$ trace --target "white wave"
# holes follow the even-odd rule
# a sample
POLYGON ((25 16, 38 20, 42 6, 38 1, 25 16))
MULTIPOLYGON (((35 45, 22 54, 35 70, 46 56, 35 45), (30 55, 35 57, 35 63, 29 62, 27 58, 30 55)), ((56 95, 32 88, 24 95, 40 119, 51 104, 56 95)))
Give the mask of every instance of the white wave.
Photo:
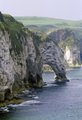
POLYGON ((48 87, 59 86, 57 84, 53 83, 49 83, 45 86, 43 87, 48 87))
POLYGON ((39 97, 37 96, 32 97, 35 99, 39 99, 39 97))
POLYGON ((21 104, 12 104, 8 105, 8 107, 14 108, 19 106, 21 104))
POLYGON ((0 111, 5 112, 9 112, 9 109, 6 107, 2 107, 0 110, 0 111))
POLYGON ((26 101, 20 104, 19 106, 25 106, 34 104, 38 104, 42 102, 35 100, 29 100, 27 101, 26 101))

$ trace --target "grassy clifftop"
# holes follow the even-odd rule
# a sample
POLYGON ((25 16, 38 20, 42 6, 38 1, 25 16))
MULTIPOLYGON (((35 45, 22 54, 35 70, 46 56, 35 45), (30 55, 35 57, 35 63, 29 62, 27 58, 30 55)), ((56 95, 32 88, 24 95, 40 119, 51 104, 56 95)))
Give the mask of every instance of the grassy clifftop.
POLYGON ((0 21, 0 29, 4 29, 2 30, 6 29, 9 30, 15 30, 13 31, 17 30, 20 30, 21 28, 22 26, 23 28, 23 24, 16 21, 11 15, 5 14, 3 16, 3 21, 0 21))
POLYGON ((0 20, 0 30, 4 32, 5 31, 7 31, 9 35, 11 42, 12 47, 10 51, 12 51, 10 52, 14 51, 15 55, 20 55, 21 51, 22 53, 23 47, 22 49, 22 44, 24 41, 24 36, 26 39, 27 33, 28 35, 29 36, 30 36, 34 39, 32 40, 36 43, 37 47, 40 42, 40 36, 38 36, 35 34, 31 32, 29 32, 31 31, 24 27, 24 25, 20 22, 18 22, 15 18, 10 15, 6 14, 3 14, 1 13, 2 20, 0 20))
POLYGON ((76 31, 77 36, 81 36, 82 30, 82 20, 78 21, 69 20, 59 19, 52 18, 42 17, 15 17, 16 20, 22 22, 25 26, 25 27, 30 29, 28 30, 32 30, 30 31, 41 33, 42 32, 43 34, 43 32, 48 34, 49 33, 53 32, 55 30, 62 29, 63 27, 63 29, 67 28, 68 29, 69 28, 75 31, 76 31))
POLYGON ((14 51, 16 55, 20 54, 20 53, 22 50, 22 45, 21 41, 22 43, 21 39, 23 34, 25 34, 24 30, 23 29, 23 24, 19 22, 16 21, 11 15, 5 14, 3 16, 3 21, 0 21, 0 28, 4 33, 5 29, 8 33, 11 41, 12 47, 11 51, 12 49, 14 51))
POLYGON ((17 20, 21 22, 25 25, 54 25, 64 27, 82 27, 82 21, 75 21, 71 20, 57 19, 53 18, 41 17, 15 17, 16 19, 17 20))

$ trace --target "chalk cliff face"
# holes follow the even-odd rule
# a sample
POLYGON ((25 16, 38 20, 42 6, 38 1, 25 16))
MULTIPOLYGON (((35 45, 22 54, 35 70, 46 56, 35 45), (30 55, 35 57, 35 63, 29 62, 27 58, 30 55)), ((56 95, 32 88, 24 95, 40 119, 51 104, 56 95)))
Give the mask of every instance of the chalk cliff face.
POLYGON ((80 49, 79 49, 78 45, 74 45, 70 47, 66 46, 64 53, 64 57, 67 62, 69 65, 70 66, 80 65, 81 63, 80 53, 80 49))
MULTIPOLYGON (((10 44, 9 40, 9 36, 6 31, 5 31, 4 35, 2 31, 0 31, 0 100, 4 100, 4 91, 6 91, 7 90, 10 94, 10 90, 12 94, 12 87, 14 80, 14 71, 15 73, 14 68, 14 63, 11 56, 10 55, 9 48, 10 44)), ((6 95, 5 97, 7 97, 6 95)))
POLYGON ((65 72, 65 69, 62 61, 64 61, 63 54, 60 48, 52 41, 46 42, 39 45, 43 46, 40 48, 37 42, 38 41, 36 35, 34 36, 33 32, 32 34, 28 29, 25 29, 23 25, 15 20, 12 16, 8 15, 1 15, 0 28, 0 101, 4 101, 4 100, 13 98, 19 92, 30 87, 41 87, 43 86, 42 73, 42 67, 44 63, 49 64, 57 75, 56 80, 59 82, 63 82, 67 80, 65 72))
POLYGON ((24 89, 24 88, 29 86, 30 83, 30 87, 35 87, 33 86, 40 87, 42 86, 42 75, 41 68, 39 68, 41 65, 41 57, 39 53, 37 56, 36 51, 36 49, 33 43, 33 41, 31 37, 25 37, 20 39, 23 40, 22 47, 23 49, 19 55, 15 55, 14 51, 12 50, 11 39, 10 40, 9 35, 5 30, 4 33, 1 30, 0 33, 0 100, 3 101, 5 99, 11 99, 15 93, 16 92, 20 91, 20 89, 24 89))
POLYGON ((58 44, 63 51, 64 53, 64 57, 70 67, 71 66, 80 65, 82 61, 81 60, 81 50, 80 39, 76 37, 79 36, 76 34, 78 33, 73 30, 69 29, 60 29, 58 30, 57 30, 53 32, 48 35, 48 38, 57 43, 58 43, 58 44))
POLYGON ((42 56, 43 62, 43 64, 48 64, 50 67, 51 65, 51 67, 55 73, 56 75, 56 81, 54 81, 58 83, 59 82, 63 82, 67 81, 65 70, 65 65, 64 67, 65 61, 63 52, 57 44, 50 40, 47 41, 43 42, 40 47, 40 51, 42 56))
POLYGON ((9 15, 5 15, 4 17, 3 15, 3 21, 0 22, 0 101, 4 101, 4 100, 13 98, 16 94, 22 90, 23 90, 29 87, 42 87, 43 85, 41 65, 42 64, 40 52, 39 54, 38 50, 39 52, 38 48, 36 48, 33 42, 32 33, 29 32, 31 31, 25 30, 24 31, 23 25, 17 22, 13 17, 9 15))

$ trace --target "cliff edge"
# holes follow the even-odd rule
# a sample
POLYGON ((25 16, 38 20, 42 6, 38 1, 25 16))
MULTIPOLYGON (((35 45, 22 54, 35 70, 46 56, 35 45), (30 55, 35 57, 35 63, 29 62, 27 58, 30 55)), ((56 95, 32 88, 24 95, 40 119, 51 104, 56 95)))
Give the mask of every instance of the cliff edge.
POLYGON ((0 101, 10 100, 11 99, 16 96, 16 94, 22 91, 23 90, 28 89, 34 87, 41 87, 43 86, 42 71, 42 67, 44 63, 51 65, 51 66, 56 74, 56 81, 61 82, 66 82, 66 80, 67 80, 64 66, 61 60, 61 55, 63 59, 61 49, 54 43, 50 42, 46 42, 39 45, 38 43, 40 42, 40 41, 36 35, 35 35, 26 28, 24 28, 23 24, 18 22, 11 16, 6 14, 4 16, 1 12, 0 15, 0 101), (42 48, 39 49, 40 45, 42 45, 42 48), (49 48, 49 52, 48 50, 49 48))

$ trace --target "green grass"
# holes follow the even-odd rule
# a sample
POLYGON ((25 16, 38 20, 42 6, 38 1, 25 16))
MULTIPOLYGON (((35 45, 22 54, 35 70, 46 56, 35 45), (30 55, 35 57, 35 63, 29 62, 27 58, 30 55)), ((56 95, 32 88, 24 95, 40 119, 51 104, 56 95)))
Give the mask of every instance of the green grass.
POLYGON ((8 33, 11 41, 12 47, 10 51, 12 51, 10 52, 14 51, 15 55, 20 55, 20 54, 22 50, 22 41, 21 40, 23 35, 24 37, 25 33, 23 27, 24 27, 23 24, 15 20, 11 15, 5 14, 3 16, 4 22, 0 22, 0 29, 3 30, 4 33, 5 29, 8 33))
POLYGON ((82 21, 75 21, 71 20, 57 19, 53 18, 41 17, 15 17, 16 20, 24 24, 24 26, 30 30, 30 31, 41 34, 47 33, 47 34, 54 31, 55 30, 68 28, 66 29, 70 28, 71 29, 75 32, 77 39, 78 37, 81 38, 82 34, 81 36, 82 32, 82 21))
POLYGON ((15 17, 15 19, 21 22, 25 25, 53 25, 65 27, 65 26, 68 27, 82 27, 82 21, 74 21, 70 20, 58 19, 53 18, 41 17, 15 17))

